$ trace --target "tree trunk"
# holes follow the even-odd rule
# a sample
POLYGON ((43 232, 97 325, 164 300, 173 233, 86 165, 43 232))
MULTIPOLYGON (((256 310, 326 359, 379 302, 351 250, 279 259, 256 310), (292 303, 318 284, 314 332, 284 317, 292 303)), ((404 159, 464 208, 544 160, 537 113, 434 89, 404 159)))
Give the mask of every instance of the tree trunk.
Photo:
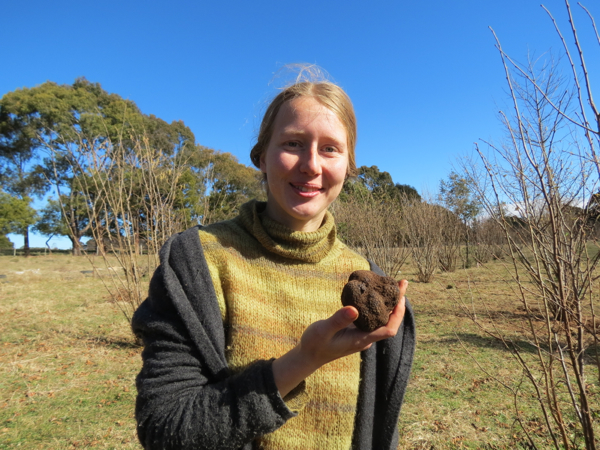
POLYGON ((469 231, 467 227, 467 230, 465 234, 466 252, 466 260, 465 267, 467 270, 470 266, 470 264, 469 257, 470 259, 469 250, 470 243, 469 236, 469 231))
POLYGON ((24 229, 24 234, 23 232, 24 240, 24 244, 23 249, 24 247, 24 255, 25 257, 29 257, 30 256, 29 237, 28 230, 29 232, 29 226, 26 226, 24 229))
POLYGON ((69 236, 70 241, 71 239, 72 245, 72 255, 75 256, 81 256, 81 243, 79 239, 80 238, 69 236))

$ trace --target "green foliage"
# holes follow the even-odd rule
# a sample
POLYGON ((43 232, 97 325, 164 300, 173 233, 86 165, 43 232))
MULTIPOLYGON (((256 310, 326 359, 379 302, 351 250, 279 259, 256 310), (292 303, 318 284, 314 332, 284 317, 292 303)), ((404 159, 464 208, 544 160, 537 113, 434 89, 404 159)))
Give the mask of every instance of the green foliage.
POLYGON ((10 241, 6 235, 2 234, 0 234, 0 249, 12 249, 14 248, 14 244, 10 241))
POLYGON ((477 217, 481 211, 482 207, 480 202, 476 197, 473 189, 468 180, 452 170, 447 179, 440 182, 439 200, 441 204, 457 217, 462 223, 464 227, 462 233, 466 246, 465 248, 466 252, 464 263, 465 268, 470 267, 470 236, 472 232, 471 228, 474 224, 477 217))
POLYGON ((43 209, 39 211, 39 219, 34 226, 33 229, 41 234, 49 236, 57 235, 66 236, 70 236, 70 231, 67 222, 63 216, 61 206, 59 201, 51 199, 49 199, 47 204, 43 209))
POLYGON ((465 224, 471 223, 481 211, 481 207, 480 202, 476 199, 472 189, 466 178, 453 171, 449 175, 448 179, 440 181, 440 190, 439 197, 442 205, 452 212, 465 224))
POLYGON ((411 186, 398 183, 394 184, 391 175, 386 171, 381 172, 377 166, 361 166, 358 170, 358 175, 356 179, 349 179, 345 184, 339 199, 345 201, 349 196, 362 195, 368 191, 373 198, 381 200, 385 199, 392 200, 399 200, 402 196, 421 201, 421 197, 415 188, 411 186))
POLYGON ((79 78, 70 86, 50 82, 31 88, 16 89, 0 98, 0 164, 2 181, 13 180, 6 189, 20 198, 44 194, 52 184, 57 191, 59 200, 50 201, 42 211, 34 230, 47 235, 67 235, 73 242, 74 253, 81 237, 90 233, 93 225, 101 233, 117 234, 124 220, 134 226, 136 236, 141 238, 160 219, 155 214, 172 214, 185 226, 201 223, 208 223, 232 217, 242 203, 256 197, 264 197, 260 184, 259 172, 238 162, 235 156, 196 145, 193 133, 182 121, 167 122, 153 115, 144 115, 134 103, 102 89, 101 85, 79 78), (125 219, 110 207, 119 194, 127 196, 129 216, 125 219), (159 208, 164 204, 171 205, 168 212, 159 208))
POLYGON ((191 223, 197 222, 206 224, 230 218, 236 215, 240 205, 251 199, 264 197, 260 182, 260 172, 253 168, 239 163, 236 157, 229 153, 216 151, 202 146, 198 146, 186 156, 187 169, 181 178, 183 188, 179 206, 188 212, 191 223))
MULTIPOLYGON (((42 212, 42 218, 36 229, 42 233, 68 235, 74 243, 74 252, 80 238, 88 231, 91 224, 88 215, 97 199, 93 198, 95 186, 88 183, 90 174, 103 170, 110 171, 113 164, 119 164, 123 158, 133 155, 130 161, 136 161, 135 154, 141 141, 146 148, 151 147, 156 154, 175 156, 185 148, 194 146, 194 135, 180 120, 170 124, 152 115, 143 115, 133 102, 104 91, 99 83, 92 83, 80 77, 71 85, 59 85, 50 81, 33 88, 18 89, 5 95, 0 101, 0 160, 5 168, 4 173, 14 181, 7 189, 21 196, 45 193, 51 184, 57 189, 62 207, 57 203, 50 203, 42 212)), ((134 172, 145 168, 132 164, 131 176, 140 176, 134 172)))
POLYGON ((406 197, 407 200, 412 201, 417 201, 419 202, 423 200, 420 195, 416 189, 410 185, 406 185, 397 183, 395 186, 396 189, 400 195, 406 197))
POLYGON ((363 198, 370 197, 370 192, 366 185, 358 178, 354 179, 350 179, 346 180, 338 198, 338 202, 346 202, 353 198, 363 198))
POLYGON ((392 192, 395 187, 391 176, 387 171, 381 172, 376 165, 371 167, 361 166, 359 169, 358 179, 367 187, 367 189, 377 196, 388 195, 392 192))
POLYGON ((36 212, 30 205, 30 198, 21 199, 3 192, 0 192, 0 234, 3 235, 10 233, 22 233, 24 229, 36 221, 36 212))

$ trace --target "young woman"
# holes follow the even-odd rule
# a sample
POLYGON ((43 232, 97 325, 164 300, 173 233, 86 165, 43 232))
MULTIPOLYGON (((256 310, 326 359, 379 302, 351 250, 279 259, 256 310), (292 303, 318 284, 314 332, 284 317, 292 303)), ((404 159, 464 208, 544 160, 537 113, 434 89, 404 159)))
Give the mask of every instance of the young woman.
POLYGON ((338 196, 347 177, 356 174, 355 154, 356 124, 352 103, 342 89, 331 82, 298 82, 278 94, 265 113, 251 159, 264 175, 268 194, 266 203, 252 201, 242 206, 238 218, 188 230, 170 239, 161 250, 161 263, 151 282, 148 298, 133 317, 133 330, 144 340, 143 367, 137 379, 138 394, 136 412, 139 439, 146 449, 396 449, 397 422, 414 353, 414 324, 412 312, 404 297, 407 281, 400 282, 401 300, 385 326, 370 333, 358 330, 352 323, 359 315, 355 307, 341 307, 340 294, 351 272, 362 269, 382 272, 336 238, 336 228, 328 207, 338 196))

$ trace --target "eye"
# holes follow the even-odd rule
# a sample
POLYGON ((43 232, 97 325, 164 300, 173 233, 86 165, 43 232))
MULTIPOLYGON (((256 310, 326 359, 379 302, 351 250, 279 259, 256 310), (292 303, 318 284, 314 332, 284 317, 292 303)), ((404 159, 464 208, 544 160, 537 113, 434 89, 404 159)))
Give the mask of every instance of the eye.
POLYGON ((322 150, 326 153, 333 153, 337 152, 337 149, 335 147, 331 146, 327 146, 322 150))
POLYGON ((299 142, 295 141, 289 141, 284 144, 287 147, 292 148, 296 148, 300 147, 300 146, 299 142))

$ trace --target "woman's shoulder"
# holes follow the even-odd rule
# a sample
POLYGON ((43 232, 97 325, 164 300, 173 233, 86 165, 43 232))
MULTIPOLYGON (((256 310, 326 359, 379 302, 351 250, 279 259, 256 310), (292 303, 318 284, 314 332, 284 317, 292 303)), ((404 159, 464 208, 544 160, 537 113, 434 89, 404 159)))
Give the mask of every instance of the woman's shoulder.
POLYGON ((227 247, 235 247, 239 244, 248 240, 250 236, 248 234, 246 230, 237 217, 228 220, 217 222, 204 226, 197 226, 197 234, 201 243, 204 247, 216 244, 227 247))
POLYGON ((165 243, 161 249, 161 261, 167 258, 172 261, 173 255, 177 255, 175 261, 181 261, 185 255, 194 255, 193 260, 197 260, 198 254, 204 254, 207 248, 216 243, 222 246, 228 246, 222 242, 229 240, 237 234, 235 229, 236 227, 231 224, 232 220, 215 223, 205 226, 201 225, 197 225, 175 234, 165 243))

